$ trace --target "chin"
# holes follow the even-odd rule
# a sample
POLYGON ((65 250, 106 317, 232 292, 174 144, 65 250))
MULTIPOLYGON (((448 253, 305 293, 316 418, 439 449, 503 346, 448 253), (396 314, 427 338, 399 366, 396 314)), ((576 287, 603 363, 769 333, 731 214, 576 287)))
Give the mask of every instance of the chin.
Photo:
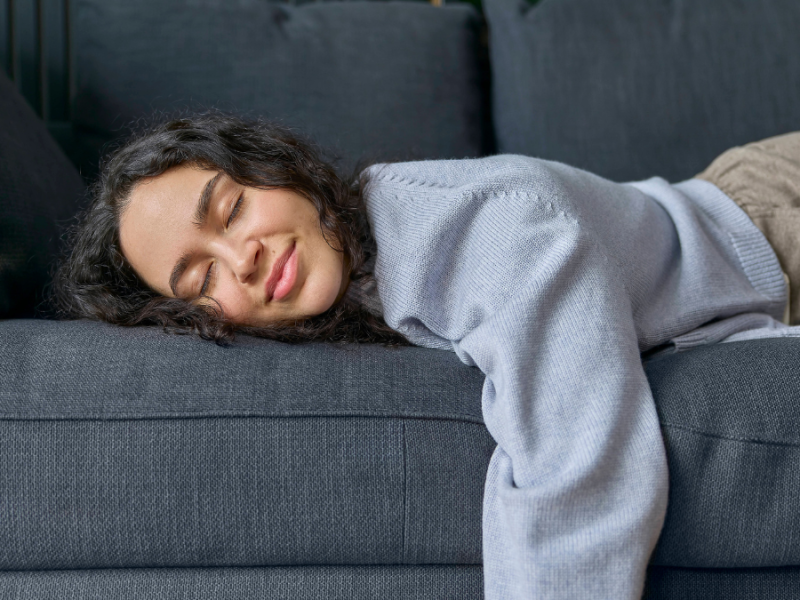
POLYGON ((305 316, 299 318, 309 319, 320 315, 328 311, 333 305, 332 303, 320 307, 316 307, 303 312, 305 316))

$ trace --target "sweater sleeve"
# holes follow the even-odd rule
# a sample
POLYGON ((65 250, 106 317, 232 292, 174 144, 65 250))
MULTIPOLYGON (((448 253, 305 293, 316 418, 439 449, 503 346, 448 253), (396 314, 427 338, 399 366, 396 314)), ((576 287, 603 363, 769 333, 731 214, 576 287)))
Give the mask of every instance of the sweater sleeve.
POLYGON ((507 159, 499 176, 492 160, 469 165, 469 169, 489 169, 459 178, 458 165, 444 165, 427 174, 423 164, 384 173, 368 203, 378 244, 377 274, 387 322, 418 344, 452 348, 465 363, 479 367, 486 376, 482 399, 484 422, 498 445, 490 462, 484 492, 483 531, 484 588, 486 600, 529 599, 635 600, 641 597, 647 564, 663 525, 668 487, 666 457, 652 394, 642 366, 632 305, 620 267, 580 217, 580 212, 535 163, 507 159), (421 172, 424 185, 403 179, 404 175, 421 172))
POLYGON ((477 365, 486 375, 481 404, 485 423, 498 445, 490 462, 485 486, 483 525, 485 591, 487 599, 640 599, 647 565, 663 524, 667 494, 667 467, 654 402, 640 359, 630 304, 614 268, 599 248, 579 233, 538 255, 545 265, 503 305, 498 307, 453 345, 463 361, 477 365))

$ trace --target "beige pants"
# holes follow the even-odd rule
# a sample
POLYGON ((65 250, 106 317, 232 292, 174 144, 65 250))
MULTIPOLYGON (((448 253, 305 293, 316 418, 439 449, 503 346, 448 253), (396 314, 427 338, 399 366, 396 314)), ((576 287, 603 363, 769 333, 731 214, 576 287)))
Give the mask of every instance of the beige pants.
POLYGON ((714 160, 711 165, 696 177, 711 182, 737 203, 767 238, 778 258, 789 288, 788 312, 784 320, 787 324, 800 324, 800 225, 800 131, 729 149, 714 160))

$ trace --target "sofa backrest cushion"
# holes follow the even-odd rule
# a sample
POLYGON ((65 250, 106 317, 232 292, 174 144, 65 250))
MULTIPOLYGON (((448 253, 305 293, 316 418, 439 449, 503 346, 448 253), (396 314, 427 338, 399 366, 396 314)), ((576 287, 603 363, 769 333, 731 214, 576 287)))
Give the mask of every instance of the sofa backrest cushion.
POLYGON ((490 136, 488 97, 488 60, 481 60, 480 14, 467 4, 438 7, 416 2, 344 2, 292 4, 270 2, 214 0, 143 0, 133 3, 98 0, 73 1, 72 35, 75 87, 73 122, 80 135, 104 141, 122 133, 133 120, 159 113, 212 108, 274 119, 296 128, 341 157, 340 169, 347 175, 359 161, 470 157, 485 154, 490 136))
POLYGON ((717 154, 733 146, 800 129, 800 4, 794 0, 747 1, 743 0, 668 1, 658 0, 545 0, 533 6, 525 0, 483 0, 490 31, 490 50, 493 79, 493 112, 498 150, 562 161, 621 182, 658 175, 675 182, 698 174, 717 154))
POLYGON ((0 70, 0 319, 33 316, 40 301, 54 260, 59 248, 60 225, 64 225, 76 212, 83 197, 84 185, 78 172, 65 156, 47 131, 44 125, 27 104, 4 73, 0 70))

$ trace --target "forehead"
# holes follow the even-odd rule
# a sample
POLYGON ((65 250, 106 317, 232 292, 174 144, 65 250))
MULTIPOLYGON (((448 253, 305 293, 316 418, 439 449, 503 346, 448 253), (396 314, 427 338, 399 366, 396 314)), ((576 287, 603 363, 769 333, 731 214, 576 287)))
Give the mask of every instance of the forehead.
POLYGON ((218 172, 190 166, 179 166, 156 177, 142 181, 131 192, 128 204, 120 219, 120 241, 122 253, 146 284, 162 295, 173 296, 169 286, 169 277, 173 267, 196 242, 201 231, 192 223, 199 198, 205 186, 218 172))

